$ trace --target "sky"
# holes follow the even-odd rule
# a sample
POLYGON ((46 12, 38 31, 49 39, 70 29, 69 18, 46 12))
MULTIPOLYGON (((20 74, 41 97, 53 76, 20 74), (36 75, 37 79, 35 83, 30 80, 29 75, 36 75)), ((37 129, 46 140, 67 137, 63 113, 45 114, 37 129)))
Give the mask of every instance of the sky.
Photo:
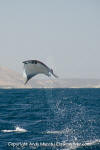
POLYGON ((54 71, 60 78, 100 78, 100 0, 8 0, 0 0, 0 65, 7 67, 16 71, 22 73, 23 66, 22 61, 32 59, 36 59, 41 61, 48 65, 51 69, 52 67, 54 71))

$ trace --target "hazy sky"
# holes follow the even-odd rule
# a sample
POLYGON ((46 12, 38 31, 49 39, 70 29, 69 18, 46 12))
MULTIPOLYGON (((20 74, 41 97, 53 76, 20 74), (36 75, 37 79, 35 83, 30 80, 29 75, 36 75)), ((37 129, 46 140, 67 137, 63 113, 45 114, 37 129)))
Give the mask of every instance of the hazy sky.
POLYGON ((57 74, 62 78, 70 78, 74 77, 85 78, 100 78, 100 0, 0 0, 0 65, 8 67, 21 73, 23 65, 21 62, 28 59, 37 59, 42 61, 55 70, 56 74, 57 74))

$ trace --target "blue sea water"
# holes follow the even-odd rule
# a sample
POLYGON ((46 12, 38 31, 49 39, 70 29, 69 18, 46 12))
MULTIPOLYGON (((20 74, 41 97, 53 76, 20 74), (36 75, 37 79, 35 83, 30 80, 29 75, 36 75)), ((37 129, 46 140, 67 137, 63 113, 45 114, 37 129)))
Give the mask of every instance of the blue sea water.
POLYGON ((32 149, 41 150, 100 150, 100 89, 11 89, 5 90, 7 89, 1 89, 0 92, 0 150, 34 150, 32 149))

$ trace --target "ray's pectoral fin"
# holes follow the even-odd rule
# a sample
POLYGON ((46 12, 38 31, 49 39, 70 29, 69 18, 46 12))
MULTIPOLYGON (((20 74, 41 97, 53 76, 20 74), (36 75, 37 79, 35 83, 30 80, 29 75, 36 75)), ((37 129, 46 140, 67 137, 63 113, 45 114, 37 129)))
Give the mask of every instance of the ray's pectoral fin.
POLYGON ((56 74, 52 73, 55 78, 59 78, 58 77, 56 74))
POLYGON ((26 80, 24 84, 26 85, 29 79, 26 79, 26 80))
POLYGON ((35 75, 28 75, 24 84, 28 84, 27 83, 30 79, 36 75, 38 74, 33 74, 35 75))
POLYGON ((59 77, 55 74, 54 73, 52 69, 50 70, 52 71, 50 71, 55 78, 57 78, 59 77))

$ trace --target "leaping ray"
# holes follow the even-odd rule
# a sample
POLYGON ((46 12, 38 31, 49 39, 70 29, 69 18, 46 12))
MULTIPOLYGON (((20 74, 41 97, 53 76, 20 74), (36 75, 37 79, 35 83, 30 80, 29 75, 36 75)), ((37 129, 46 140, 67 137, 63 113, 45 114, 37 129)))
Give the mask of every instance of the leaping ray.
POLYGON ((47 77, 51 76, 51 73, 56 79, 58 76, 54 74, 52 69, 51 69, 46 65, 40 61, 36 60, 26 60, 28 61, 23 61, 24 65, 24 72, 26 77, 26 81, 25 84, 33 77, 39 74, 43 74, 49 76, 47 77))

